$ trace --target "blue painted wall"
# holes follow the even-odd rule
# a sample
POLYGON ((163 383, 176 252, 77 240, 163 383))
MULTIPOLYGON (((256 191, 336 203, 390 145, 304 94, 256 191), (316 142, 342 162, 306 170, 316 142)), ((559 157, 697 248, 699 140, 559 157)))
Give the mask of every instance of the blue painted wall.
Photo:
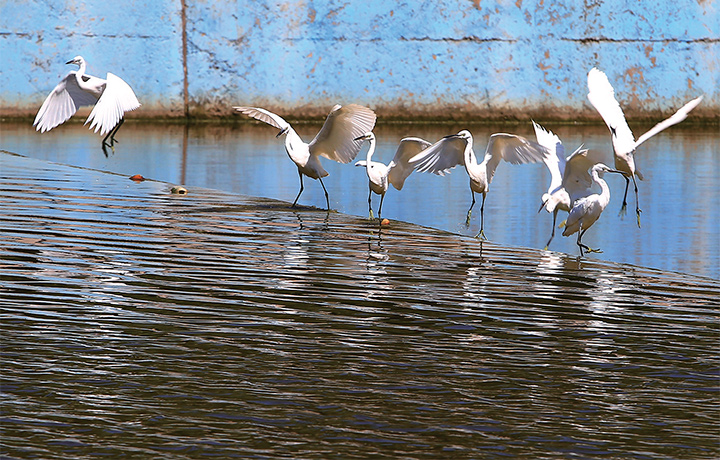
POLYGON ((89 63, 89 72, 102 77, 110 70, 131 83, 143 105, 135 116, 182 116, 187 109, 194 116, 229 115, 233 104, 256 105, 299 116, 321 116, 335 103, 359 102, 373 107, 381 116, 452 118, 486 117, 598 119, 586 98, 586 72, 594 65, 606 71, 630 117, 658 117, 702 93, 706 99, 693 115, 720 119, 720 2, 709 0, 662 2, 646 0, 526 1, 441 0, 416 2, 304 0, 286 1, 125 1, 120 9, 115 1, 30 1, 0 1, 0 115, 33 115, 49 91, 69 69, 64 62, 81 53, 89 63), (186 47, 187 74, 183 67, 183 41, 186 47), (183 12, 187 19, 184 33, 183 12))

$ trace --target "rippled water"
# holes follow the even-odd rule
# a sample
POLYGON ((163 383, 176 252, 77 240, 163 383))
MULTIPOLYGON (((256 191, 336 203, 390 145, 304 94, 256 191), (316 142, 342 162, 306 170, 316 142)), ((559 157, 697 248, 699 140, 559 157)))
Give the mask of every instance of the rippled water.
POLYGON ((84 458, 101 455, 121 458, 193 458, 203 456, 250 458, 677 458, 718 458, 718 354, 720 281, 530 249, 512 248, 400 222, 380 230, 363 218, 309 208, 292 209, 284 202, 197 188, 182 196, 170 193, 170 184, 152 181, 135 183, 121 176, 0 153, 0 338, 2 346, 2 455, 11 458, 84 458))
MULTIPOLYGON (((263 125, 232 125, 202 124, 194 126, 127 123, 123 126, 115 154, 105 159, 99 148, 100 138, 79 124, 68 124, 41 135, 33 130, 30 122, 0 124, 0 148, 37 158, 177 183, 293 202, 299 188, 297 171, 285 152, 281 141, 275 138, 276 129, 263 125)), ((684 122, 655 136, 638 149, 637 162, 646 179, 639 182, 642 228, 638 230, 633 213, 635 199, 631 191, 629 199, 630 214, 624 219, 618 216, 626 181, 614 174, 607 177, 612 193, 610 204, 600 220, 585 234, 584 242, 605 251, 601 254, 589 254, 591 258, 693 274, 720 279, 720 185, 720 132, 716 126, 694 126, 684 122)), ((486 235, 496 244, 543 249, 551 233, 552 215, 537 212, 543 192, 549 187, 549 174, 543 165, 499 165, 486 204, 486 235)), ((475 212, 469 228, 464 225, 470 198, 467 174, 460 167, 444 178, 422 173, 410 176, 401 192, 391 189, 385 199, 383 215, 391 220, 409 222, 473 237, 480 230, 479 208, 475 212)), ((478 152, 482 151, 491 132, 508 132, 534 137, 530 123, 487 125, 422 125, 414 124, 380 125, 376 130, 378 141, 376 160, 389 162, 401 137, 412 135, 434 140, 468 127, 474 134, 478 152)), ((324 179, 333 210, 366 218, 368 189, 366 173, 361 168, 323 161, 330 175, 324 179)), ((605 154, 606 162, 612 166, 610 138, 605 124, 593 125, 547 125, 560 136, 569 150, 581 144, 605 154)), ((306 179, 301 205, 325 207, 325 199, 319 182, 306 179)), ((549 249, 577 256, 576 237, 562 237, 559 230, 549 249)), ((300 123, 296 129, 309 141, 320 126, 300 123)), ((637 135, 650 127, 631 124, 637 135)), ((374 207, 377 212, 378 198, 374 196, 374 207)), ((558 223, 565 218, 561 212, 558 223)))

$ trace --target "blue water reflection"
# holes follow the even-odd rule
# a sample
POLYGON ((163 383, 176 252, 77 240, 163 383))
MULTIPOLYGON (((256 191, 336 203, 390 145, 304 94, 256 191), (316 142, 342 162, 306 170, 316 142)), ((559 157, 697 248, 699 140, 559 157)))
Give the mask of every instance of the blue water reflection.
MULTIPOLYGON (((34 132, 30 124, 3 123, 0 132, 0 148, 36 158, 110 171, 128 175, 141 174, 145 177, 193 187, 207 187, 243 194, 293 201, 299 189, 297 170, 287 157, 281 141, 275 139, 276 129, 262 125, 197 125, 128 123, 123 126, 116 153, 105 159, 98 147, 99 139, 79 124, 63 126, 43 135, 34 132)), ((633 215, 622 218, 618 215, 625 182, 620 176, 606 177, 612 192, 610 205, 602 217, 583 239, 589 246, 601 248, 604 252, 589 257, 719 278, 720 274, 720 209, 717 198, 719 193, 720 133, 712 126, 706 128, 684 124, 674 127, 650 140, 637 151, 637 162, 645 177, 639 184, 643 228, 637 229, 633 215)), ((542 164, 517 166, 502 163, 496 173, 486 204, 486 233, 491 241, 505 245, 543 249, 551 230, 552 215, 537 212, 541 196, 549 184, 549 174, 542 164)), ((406 221, 465 235, 474 235, 479 229, 479 212, 475 212, 469 229, 463 223, 471 199, 467 175, 461 167, 445 177, 413 173, 400 193, 391 188, 385 199, 382 215, 392 220, 406 221)), ((482 151, 489 135, 495 132, 508 132, 532 137, 532 126, 526 123, 498 125, 423 125, 411 124, 381 125, 376 130, 378 141, 376 159, 389 162, 401 137, 418 136, 432 141, 467 127, 475 135, 476 151, 482 151)), ((363 168, 323 161, 329 175, 325 180, 333 210, 367 217, 367 179, 363 168)), ((550 125, 570 150, 581 144, 604 152, 607 164, 613 164, 606 126, 550 125)), ((324 196, 319 183, 308 179, 299 204, 324 208, 324 196)), ((558 230, 549 250, 576 255, 575 237, 563 238, 558 230)), ((297 132, 309 141, 320 127, 313 124, 297 124, 297 132)), ((632 190, 629 195, 629 209, 635 207, 632 190)), ((366 146, 357 159, 365 155, 366 146)), ((561 212, 558 222, 565 218, 561 212)))

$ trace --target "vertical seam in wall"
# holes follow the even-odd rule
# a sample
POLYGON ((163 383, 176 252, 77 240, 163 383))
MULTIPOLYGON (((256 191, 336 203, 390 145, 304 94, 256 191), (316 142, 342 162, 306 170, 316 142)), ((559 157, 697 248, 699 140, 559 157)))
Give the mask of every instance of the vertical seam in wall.
POLYGON ((187 27, 186 4, 186 0, 180 0, 181 6, 181 15, 182 37, 182 56, 183 78, 183 101, 184 115, 187 119, 189 116, 189 104, 188 81, 187 54, 187 27))

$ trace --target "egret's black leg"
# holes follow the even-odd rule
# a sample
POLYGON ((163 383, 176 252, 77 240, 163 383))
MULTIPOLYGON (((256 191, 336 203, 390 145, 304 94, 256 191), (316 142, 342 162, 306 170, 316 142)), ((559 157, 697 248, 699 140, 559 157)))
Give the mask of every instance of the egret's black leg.
POLYGON ((552 229, 551 236, 547 243, 545 247, 545 250, 547 250, 550 244, 554 237, 555 232, 556 218, 559 210, 557 207, 553 212, 553 216, 552 229))
POLYGON ((327 191, 322 180, 322 178, 318 178, 324 191, 325 196, 326 200, 327 207, 327 211, 330 211, 329 200, 329 196, 327 191))
POLYGON ((298 170, 299 175, 300 179, 300 189, 298 194, 295 200, 292 205, 292 207, 295 207, 298 200, 304 189, 303 181, 303 177, 302 173, 298 170))
POLYGON ((115 142, 119 142, 115 139, 116 132, 117 133, 120 127, 124 122, 124 118, 121 118, 119 122, 111 132, 110 141, 110 145, 113 146, 115 142))
POLYGON ((583 257, 583 248, 588 248, 586 245, 582 244, 581 239, 583 235, 585 232, 585 230, 583 229, 578 232, 577 244, 580 250, 580 257, 583 257))
POLYGON ((619 215, 621 216, 625 216, 627 211, 627 195, 629 187, 630 180, 627 176, 627 175, 623 174, 624 179, 625 177, 626 183, 625 192, 624 194, 622 206, 619 215))
POLYGON ((481 237, 483 238, 481 239, 487 240, 487 239, 484 233, 484 206, 486 197, 486 193, 483 193, 483 197, 481 205, 481 228, 479 232, 475 236, 476 238, 481 237))
POLYGON ((385 194, 382 194, 381 197, 378 214, 378 219, 382 220, 381 219, 382 207, 384 199, 385 194))
MULTIPOLYGON (((641 209, 639 208, 638 193, 638 189, 635 176, 634 174, 632 177, 636 199, 636 208, 637 224, 639 229, 641 227, 640 218, 641 209)), ((626 194, 627 192, 627 187, 626 189, 626 194)))
POLYGON ((473 190, 471 188, 471 194, 472 200, 471 205, 467 213, 466 222, 466 227, 469 227, 471 217, 471 213, 475 203, 475 194, 473 190))
POLYGON ((369 215, 369 219, 373 219, 374 218, 374 214, 372 208, 372 188, 371 190, 370 188, 368 197, 369 215))

